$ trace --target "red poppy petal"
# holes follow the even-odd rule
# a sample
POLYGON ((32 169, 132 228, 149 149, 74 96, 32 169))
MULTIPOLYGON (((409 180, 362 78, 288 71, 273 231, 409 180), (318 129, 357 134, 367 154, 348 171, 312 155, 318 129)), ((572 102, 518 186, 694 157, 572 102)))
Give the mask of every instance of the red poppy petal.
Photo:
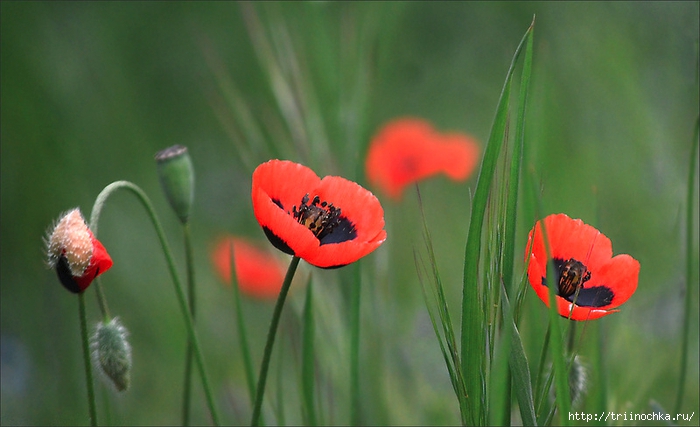
POLYGON ((429 123, 419 119, 407 118, 393 121, 384 126, 373 139, 367 156, 366 167, 367 175, 370 182, 376 185, 393 198, 399 198, 405 186, 439 171, 441 166, 432 163, 431 145, 436 135, 429 123))
POLYGON ((265 299, 275 298, 279 294, 285 273, 285 267, 277 258, 243 239, 230 237, 219 240, 212 253, 212 260, 219 276, 228 286, 231 282, 230 251, 232 242, 234 247, 234 259, 238 286, 242 293, 256 298, 265 299))
POLYGON ((626 254, 621 254, 614 257, 607 263, 600 267, 590 281, 586 283, 586 287, 591 287, 599 284, 608 288, 613 292, 614 296, 611 305, 599 308, 614 308, 619 306, 626 302, 636 290, 638 282, 638 277, 640 269, 640 265, 638 261, 626 254))
POLYGON ((299 223, 289 214, 294 206, 299 206, 303 197, 320 183, 320 178, 310 169, 302 165, 288 161, 272 160, 258 166, 253 174, 252 193, 252 199, 255 216, 261 226, 267 229, 288 246, 295 255, 300 256, 301 253, 306 253, 319 243, 311 231, 299 223), (282 204, 281 208, 277 203, 282 204))
MULTIPOLYGON (((582 262, 590 269, 603 264, 612 257, 612 245, 609 239, 593 227, 584 223, 579 219, 573 219, 564 214, 554 214, 545 218, 544 222, 553 258, 565 259, 574 258, 582 262)), ((538 221, 534 241, 533 252, 538 260, 544 262, 546 255, 541 225, 538 221)))
MULTIPOLYGON (((573 258, 584 263, 591 274, 590 279, 584 283, 583 288, 590 293, 586 295, 581 294, 582 300, 596 306, 577 306, 563 297, 557 296, 559 314, 568 318, 573 306, 572 320, 592 320, 618 311, 612 309, 620 306, 636 291, 640 264, 629 255, 618 255, 612 259, 612 244, 608 238, 593 227, 585 224, 580 220, 574 220, 563 214, 549 215, 544 221, 550 242, 550 248, 555 259, 564 260, 573 258), (608 297, 613 297, 608 305, 599 305, 608 297)), ((528 269, 528 280, 540 299, 549 306, 548 287, 543 284, 547 274, 547 264, 541 222, 538 222, 529 235, 528 244, 533 246, 528 269)))
POLYGON ((479 158, 479 147, 473 139, 463 134, 453 133, 440 137, 441 145, 435 152, 442 153, 441 160, 442 169, 448 177, 457 181, 464 180, 473 172, 477 165, 479 158))
POLYGON ((89 264, 82 276, 78 277, 74 276, 73 278, 80 288, 81 292, 87 288, 97 276, 107 271, 113 265, 113 261, 102 244, 95 237, 92 232, 88 228, 92 244, 92 253, 89 264))
POLYGON ((342 177, 332 176, 323 177, 320 185, 313 191, 315 195, 341 209, 341 215, 353 224, 356 235, 353 239, 336 243, 320 244, 316 247, 309 246, 308 251, 299 255, 311 264, 321 268, 337 267, 349 264, 372 252, 387 238, 384 229, 384 212, 377 198, 370 192, 359 185, 342 177))

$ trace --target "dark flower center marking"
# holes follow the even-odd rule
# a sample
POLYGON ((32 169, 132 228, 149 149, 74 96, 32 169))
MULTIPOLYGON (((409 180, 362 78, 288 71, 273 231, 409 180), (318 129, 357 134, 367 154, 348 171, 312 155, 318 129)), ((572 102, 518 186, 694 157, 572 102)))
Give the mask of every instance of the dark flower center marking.
POLYGON ((307 193, 302 199, 299 209, 294 205, 292 211, 292 215, 297 221, 311 230, 320 241, 325 236, 333 232, 333 229, 340 224, 341 209, 329 204, 325 201, 321 201, 317 194, 309 204, 309 194, 307 193))
MULTIPOLYGON (((553 260, 558 277, 558 294, 570 302, 582 307, 603 307, 611 304, 614 297, 614 293, 609 287, 604 285, 585 288, 583 286, 591 277, 591 273, 584 264, 573 258, 566 260, 555 258, 553 260)), ((546 278, 542 276, 542 285, 548 286, 546 278)))
POLYGON ((565 298, 575 293, 578 288, 583 288, 584 283, 590 279, 591 273, 584 264, 574 258, 570 258, 569 260, 563 262, 559 267, 559 284, 558 282, 559 295, 565 298))
POLYGON ((308 192, 302 199, 298 208, 294 204, 291 214, 295 220, 312 231, 321 244, 338 243, 354 239, 357 235, 354 224, 342 215, 341 209, 325 201, 321 201, 317 194, 311 201, 308 192))

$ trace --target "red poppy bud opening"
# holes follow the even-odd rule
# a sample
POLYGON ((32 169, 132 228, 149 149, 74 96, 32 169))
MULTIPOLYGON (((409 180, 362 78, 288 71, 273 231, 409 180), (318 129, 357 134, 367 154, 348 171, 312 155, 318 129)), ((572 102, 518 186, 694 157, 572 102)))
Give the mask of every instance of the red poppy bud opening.
POLYGON ((234 261, 237 283, 242 293, 255 298, 274 300, 279 294, 286 272, 286 267, 280 260, 268 252, 261 249, 244 239, 236 237, 226 237, 219 240, 212 253, 212 260, 219 277, 227 284, 231 284, 231 243, 234 248, 234 261))
POLYGON ((384 126, 371 141, 366 163, 366 171, 369 181, 394 199, 400 199, 404 189, 407 185, 443 172, 452 180, 459 181, 466 179, 478 165, 479 147, 474 139, 464 134, 459 133, 441 134, 434 130, 428 122, 420 119, 406 118, 392 121, 384 126))
POLYGON ((378 200, 372 193, 353 182, 338 176, 327 176, 321 179, 310 169, 300 164, 282 160, 271 160, 260 165, 253 173, 252 200, 256 218, 273 245, 284 252, 301 258, 313 265, 323 268, 334 268, 349 264, 372 252, 385 241, 383 210, 378 200))
POLYGON ((596 319, 618 311, 616 308, 626 302, 635 291, 637 287, 640 263, 626 253, 612 257, 612 243, 608 238, 593 227, 584 223, 579 219, 572 219, 564 214, 553 214, 544 219, 552 260, 557 276, 553 281, 547 280, 547 258, 542 229, 541 221, 529 232, 527 250, 532 250, 528 267, 528 276, 529 282, 541 300, 549 307, 548 290, 552 287, 556 288, 558 311, 561 316, 580 321, 596 319))
POLYGON ((50 234, 48 240, 48 250, 49 266, 56 269, 59 279, 66 289, 74 293, 80 293, 86 290, 96 277, 109 269, 114 263, 104 247, 95 237, 77 208, 63 215, 50 234))

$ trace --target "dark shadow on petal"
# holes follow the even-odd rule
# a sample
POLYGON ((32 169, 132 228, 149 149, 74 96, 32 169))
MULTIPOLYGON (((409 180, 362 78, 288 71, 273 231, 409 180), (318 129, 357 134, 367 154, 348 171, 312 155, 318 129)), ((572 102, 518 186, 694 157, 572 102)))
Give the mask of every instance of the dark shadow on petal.
POLYGON ((69 265, 67 260, 65 256, 61 256, 56 266, 56 270, 60 281, 65 288, 71 292, 76 294, 82 292, 79 286, 74 279, 70 271, 69 265))
POLYGON ((597 286, 593 287, 580 289, 577 297, 576 294, 571 295, 566 298, 569 302, 575 302, 576 306, 587 307, 601 307, 610 305, 613 299, 614 295, 612 290, 604 286, 597 286))
POLYGON ((290 255, 295 255, 293 250, 283 240, 273 233, 270 229, 266 227, 262 227, 269 241, 278 249, 290 255))
POLYGON ((320 239, 320 245, 335 243, 340 243, 351 240, 355 239, 357 235, 354 224, 346 218, 341 216, 339 219, 339 224, 333 227, 332 232, 325 235, 320 239))

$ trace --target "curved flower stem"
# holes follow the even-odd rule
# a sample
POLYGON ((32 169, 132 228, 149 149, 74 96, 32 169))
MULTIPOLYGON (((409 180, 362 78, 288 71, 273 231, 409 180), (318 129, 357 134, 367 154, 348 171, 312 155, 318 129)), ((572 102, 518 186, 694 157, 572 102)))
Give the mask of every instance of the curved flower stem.
POLYGON ((287 272, 274 309, 273 315, 268 333, 266 345, 264 351, 256 392, 256 397, 251 424, 253 426, 259 425, 259 421, 264 393, 267 375, 276 333, 281 315, 282 309, 294 275, 300 260, 299 257, 294 256, 291 262, 287 272))
POLYGON ((90 420, 91 426, 97 426, 97 422, 96 407, 90 353, 90 348, 87 329, 86 311, 84 293, 79 293, 79 312, 81 333, 86 379, 90 420))
MULTIPOLYGON (((187 284, 188 297, 190 314, 194 323, 195 319, 195 291, 194 268, 189 222, 184 222, 183 227, 184 243, 186 256, 187 284)), ((185 374, 183 391, 182 416, 182 420, 183 426, 189 426, 192 374, 191 376, 193 357, 193 350, 192 341, 188 339, 186 354, 185 374)))
POLYGON ((213 423, 219 425, 218 417, 214 404, 207 377, 203 359, 192 318, 188 309, 187 302, 174 262, 161 225, 156 215, 149 198, 141 188, 128 181, 117 181, 106 186, 98 196, 93 206, 90 222, 90 227, 93 233, 97 236, 97 229, 100 213, 108 197, 117 190, 123 188, 129 190, 137 196, 146 209, 155 229, 161 244, 173 282, 177 298, 184 318, 189 340, 192 344, 194 351, 195 361, 201 377, 207 403, 213 423))

